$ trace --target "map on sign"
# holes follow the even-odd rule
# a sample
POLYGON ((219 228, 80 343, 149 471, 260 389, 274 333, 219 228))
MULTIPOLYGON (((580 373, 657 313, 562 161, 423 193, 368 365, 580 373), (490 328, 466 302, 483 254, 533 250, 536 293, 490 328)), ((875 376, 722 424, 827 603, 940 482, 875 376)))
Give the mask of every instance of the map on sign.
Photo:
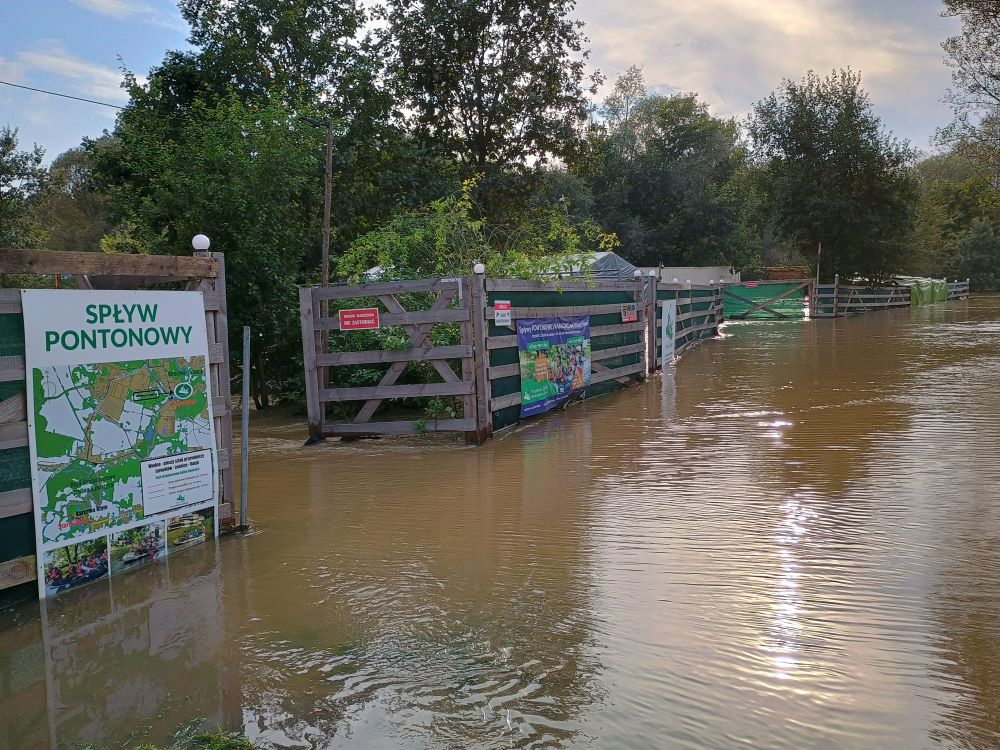
POLYGON ((105 529, 133 523, 144 519, 142 469, 144 461, 212 449, 214 444, 206 383, 205 357, 191 356, 121 362, 50 366, 33 369, 33 417, 41 516, 40 535, 43 543, 64 541, 105 529))

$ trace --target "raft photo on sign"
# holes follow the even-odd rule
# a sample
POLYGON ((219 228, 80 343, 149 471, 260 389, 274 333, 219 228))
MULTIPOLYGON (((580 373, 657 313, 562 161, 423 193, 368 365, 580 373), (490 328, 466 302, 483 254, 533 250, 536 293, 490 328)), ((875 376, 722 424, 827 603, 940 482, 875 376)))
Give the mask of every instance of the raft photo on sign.
POLYGON ((168 549, 171 554, 180 549, 191 547, 215 538, 215 529, 214 508, 205 508, 199 510, 171 517, 167 524, 167 539, 168 549))
POLYGON ((110 558, 112 575, 118 575, 127 570, 136 568, 163 557, 166 553, 166 544, 163 520, 156 520, 146 524, 113 533, 110 537, 110 558))
POLYGON ((106 536, 94 539, 67 544, 57 548, 46 551, 44 555, 44 570, 46 595, 51 596, 81 585, 95 581, 108 575, 108 553, 106 536))

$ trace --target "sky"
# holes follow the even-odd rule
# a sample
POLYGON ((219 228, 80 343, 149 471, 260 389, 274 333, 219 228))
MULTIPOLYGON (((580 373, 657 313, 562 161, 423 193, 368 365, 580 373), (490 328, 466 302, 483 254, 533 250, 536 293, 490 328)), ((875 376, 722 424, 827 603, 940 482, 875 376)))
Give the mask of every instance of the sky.
MULTIPOLYGON (((577 13, 590 40, 591 63, 611 81, 631 64, 643 67, 648 87, 660 92, 697 92, 717 116, 742 116, 787 78, 799 79, 809 69, 824 74, 842 66, 860 70, 877 112, 890 130, 923 151, 931 151, 933 131, 949 121, 949 110, 939 101, 950 83, 939 42, 958 31, 957 21, 940 17, 941 0, 578 0, 577 13)), ((0 0, 0 79, 120 105, 127 100, 119 86, 123 67, 141 76, 162 60, 165 50, 186 48, 187 29, 173 0, 0 0)), ((0 86, 0 124, 19 129, 22 147, 34 142, 45 148, 48 159, 113 126, 115 110, 0 86)))

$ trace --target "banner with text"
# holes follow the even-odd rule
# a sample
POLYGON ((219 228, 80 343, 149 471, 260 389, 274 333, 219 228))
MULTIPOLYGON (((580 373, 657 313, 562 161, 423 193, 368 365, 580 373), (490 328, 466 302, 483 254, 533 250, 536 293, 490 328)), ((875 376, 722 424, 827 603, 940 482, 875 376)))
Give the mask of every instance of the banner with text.
POLYGON ((589 316, 578 316, 541 319, 520 319, 516 321, 521 377, 521 396, 520 417, 526 417, 542 413, 565 403, 572 398, 583 398, 591 377, 591 352, 589 316))
MULTIPOLYGON (((58 290, 22 290, 27 379, 27 406, 40 597, 45 597, 155 560, 168 554, 168 533, 191 514, 214 507, 218 494, 209 356, 202 292, 58 290)), ((215 512, 199 516, 211 519, 213 538, 218 531, 215 512)))

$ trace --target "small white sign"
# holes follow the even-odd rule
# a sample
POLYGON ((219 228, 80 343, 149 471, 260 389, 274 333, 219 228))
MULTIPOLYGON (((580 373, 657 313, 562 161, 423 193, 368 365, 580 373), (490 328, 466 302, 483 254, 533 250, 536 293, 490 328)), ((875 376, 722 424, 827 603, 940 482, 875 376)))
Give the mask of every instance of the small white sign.
POLYGON ((661 325, 661 345, 662 367, 665 368, 672 367, 675 354, 676 319, 676 300, 667 300, 663 302, 661 325))
POLYGON ((494 309, 494 323, 498 326, 512 326, 512 306, 510 301, 502 300, 496 300, 493 305, 494 309))
POLYGON ((148 517, 210 500, 214 498, 213 485, 214 474, 211 452, 204 450, 152 459, 142 462, 141 471, 143 507, 144 515, 148 517))

